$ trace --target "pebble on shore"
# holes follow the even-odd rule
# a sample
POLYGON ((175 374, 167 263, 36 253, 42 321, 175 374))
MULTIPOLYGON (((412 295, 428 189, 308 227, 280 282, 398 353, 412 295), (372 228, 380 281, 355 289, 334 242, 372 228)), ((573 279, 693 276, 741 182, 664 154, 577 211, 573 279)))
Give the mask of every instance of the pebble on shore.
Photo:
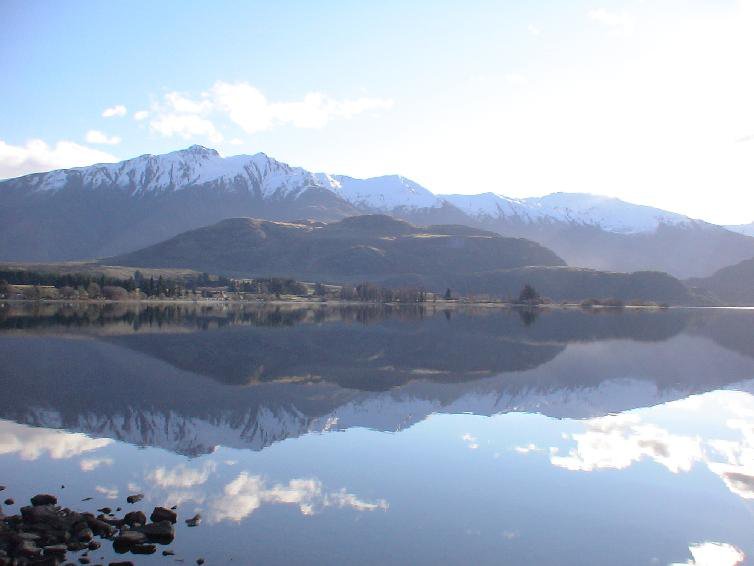
MULTIPOLYGON (((166 545, 172 543, 175 535, 174 524, 177 520, 177 515, 174 511, 160 507, 155 507, 148 522, 145 513, 139 510, 130 512, 120 519, 104 513, 110 508, 101 508, 98 517, 89 512, 80 512, 59 506, 56 495, 38 494, 31 498, 31 505, 22 507, 19 514, 4 516, 0 510, 0 566, 15 564, 57 564, 64 560, 68 552, 91 551, 99 549, 101 545, 95 538, 111 540, 116 553, 151 554, 157 551, 157 544, 166 545)), ((85 553, 77 557, 82 565, 90 562, 85 553)), ((110 562, 111 566, 133 564, 127 562, 110 562)), ((140 501, 143 495, 139 494, 138 499, 129 503, 140 501)))

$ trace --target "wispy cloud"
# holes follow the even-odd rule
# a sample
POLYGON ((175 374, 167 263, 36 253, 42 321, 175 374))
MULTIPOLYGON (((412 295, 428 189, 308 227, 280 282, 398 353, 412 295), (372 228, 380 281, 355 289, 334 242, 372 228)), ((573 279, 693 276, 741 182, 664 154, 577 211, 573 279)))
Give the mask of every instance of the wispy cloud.
POLYGON ((479 448, 478 439, 474 436, 469 433, 465 433, 461 438, 466 444, 469 449, 474 450, 479 448))
POLYGON ((115 499, 118 497, 119 491, 116 487, 111 487, 103 486, 97 485, 99 486, 95 486, 95 491, 103 495, 109 499, 115 499))
POLYGON ((123 105, 115 105, 115 106, 104 109, 101 115, 106 118, 115 117, 124 117, 127 113, 127 108, 123 105))
POLYGON ((149 482, 163 488, 186 488, 195 487, 206 483, 209 477, 216 469, 216 464, 212 461, 207 461, 199 468, 193 468, 183 465, 179 465, 169 469, 162 467, 158 467, 147 475, 146 479, 149 482))
POLYGON ((113 463, 113 459, 109 458, 85 458, 80 461, 80 469, 85 472, 89 472, 94 470, 102 466, 111 466, 113 463))
POLYGON ((134 120, 138 121, 142 121, 149 117, 149 111, 145 110, 139 110, 141 111, 136 111, 133 115, 134 120))
POLYGON ((117 136, 109 136, 102 132, 98 130, 89 130, 85 136, 85 140, 89 143, 95 144, 116 145, 121 142, 121 138, 117 136))

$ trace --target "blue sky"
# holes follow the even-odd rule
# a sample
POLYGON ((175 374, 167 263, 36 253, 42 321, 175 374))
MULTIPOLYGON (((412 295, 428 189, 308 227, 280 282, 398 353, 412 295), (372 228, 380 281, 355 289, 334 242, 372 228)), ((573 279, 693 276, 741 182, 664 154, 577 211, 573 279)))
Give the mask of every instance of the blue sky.
POLYGON ((4 78, 0 102, 0 177, 173 150, 198 142, 228 154, 261 152, 312 170, 363 176, 400 172, 438 193, 495 191, 510 196, 539 195, 561 190, 606 194, 723 223, 754 221, 754 107, 754 2, 750 0, 673 0, 493 2, 56 2, 1 0, 0 60, 4 78))

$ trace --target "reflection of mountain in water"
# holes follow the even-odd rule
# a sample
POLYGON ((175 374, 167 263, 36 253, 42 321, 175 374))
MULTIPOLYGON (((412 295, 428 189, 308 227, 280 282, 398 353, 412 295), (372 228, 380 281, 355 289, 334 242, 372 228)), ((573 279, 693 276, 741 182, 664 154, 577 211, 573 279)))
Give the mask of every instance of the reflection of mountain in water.
POLYGON ((0 416, 24 423, 80 431, 139 444, 157 445, 186 454, 204 453, 219 445, 260 449, 276 441, 308 432, 362 426, 385 430, 400 430, 435 412, 490 414, 511 411, 541 412, 552 416, 584 418, 653 404, 728 385, 754 377, 754 360, 745 346, 726 349, 725 319, 730 316, 738 337, 748 323, 736 313, 693 314, 689 311, 602 313, 555 311, 543 313, 533 321, 513 311, 463 312, 331 310, 225 309, 146 312, 127 308, 122 312, 90 314, 49 312, 35 318, 6 312, 2 327, 16 329, 0 336, 0 386, 5 393, 0 416), (66 319, 72 329, 62 333, 66 319))

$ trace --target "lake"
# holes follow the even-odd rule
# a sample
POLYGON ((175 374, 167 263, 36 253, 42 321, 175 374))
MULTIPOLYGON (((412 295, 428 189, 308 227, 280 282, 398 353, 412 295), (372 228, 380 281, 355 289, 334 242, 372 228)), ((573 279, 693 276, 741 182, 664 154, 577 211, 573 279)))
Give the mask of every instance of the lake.
POLYGON ((177 505, 179 519, 170 557, 117 555, 109 543, 90 555, 94 562, 129 559, 138 564, 205 561, 209 564, 722 564, 746 563, 754 548, 754 310, 544 310, 247 306, 173 304, 164 306, 7 304, 0 308, 0 484, 7 486, 0 499, 15 498, 3 511, 13 513, 35 493, 55 493, 63 505, 82 511, 120 506, 127 510, 177 505), (201 525, 189 529, 182 520, 201 513, 201 525), (145 500, 129 506, 126 495, 143 492, 145 500))

